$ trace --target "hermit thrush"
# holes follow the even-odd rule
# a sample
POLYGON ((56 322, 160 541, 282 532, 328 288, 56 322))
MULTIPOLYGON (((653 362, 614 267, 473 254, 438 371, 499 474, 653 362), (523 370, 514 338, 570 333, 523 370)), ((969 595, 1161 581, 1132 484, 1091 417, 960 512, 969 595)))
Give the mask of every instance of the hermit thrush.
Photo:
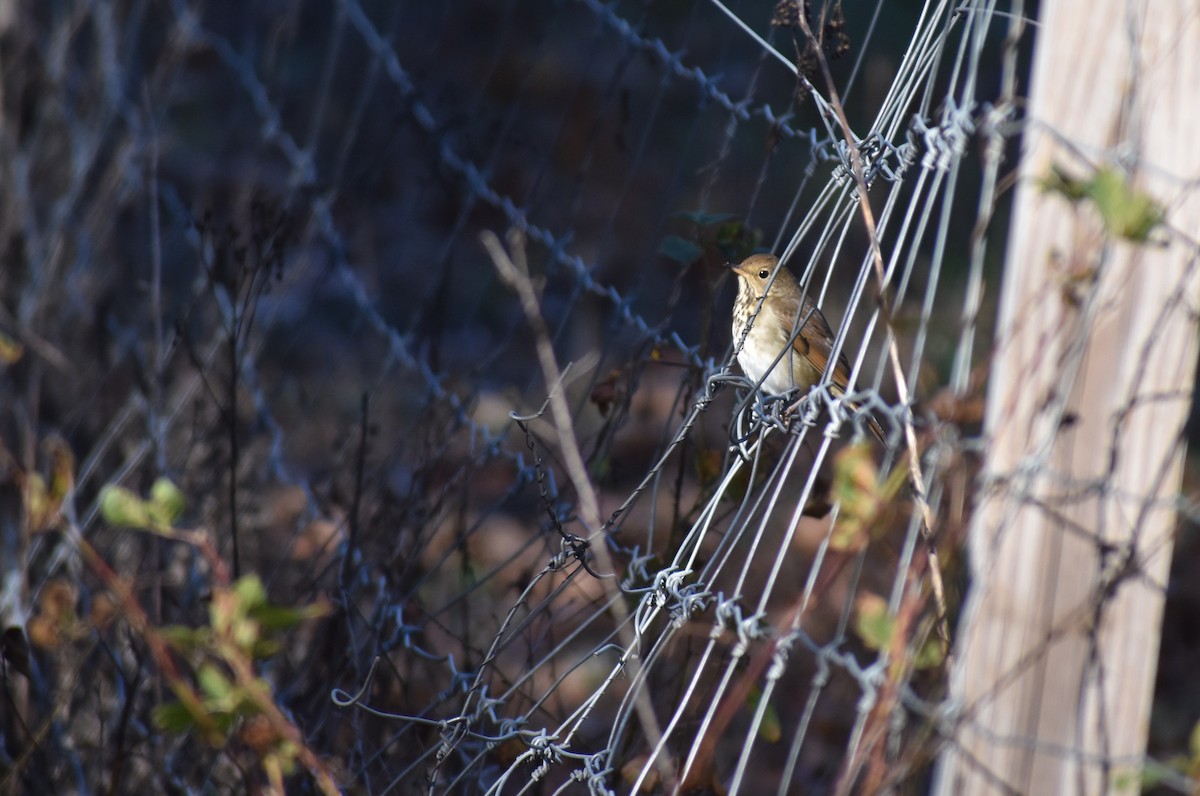
MULTIPOLYGON (((738 278, 738 290, 733 307, 732 330, 738 361, 744 373, 767 393, 780 394, 796 389, 806 392, 819 382, 829 365, 834 336, 826 319, 812 298, 804 293, 792 273, 771 254, 753 254, 740 264, 729 264, 738 278)), ((849 365, 844 355, 840 354, 830 376, 831 391, 837 398, 845 395, 850 373, 849 365)), ((866 415, 870 428, 881 441, 885 441, 883 429, 873 417, 866 415)), ((859 411, 858 405, 846 402, 852 410, 859 411)))

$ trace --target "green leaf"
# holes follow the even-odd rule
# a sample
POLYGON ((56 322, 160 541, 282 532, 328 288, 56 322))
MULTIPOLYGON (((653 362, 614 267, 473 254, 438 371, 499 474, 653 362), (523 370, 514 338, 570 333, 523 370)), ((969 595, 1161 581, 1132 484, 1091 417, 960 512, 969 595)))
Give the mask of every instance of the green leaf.
POLYGON ((854 629, 856 634, 868 649, 878 651, 887 647, 890 643, 895 622, 888 612, 887 602, 877 595, 863 593, 857 601, 854 622, 854 629))
POLYGON ((251 653, 260 640, 261 629, 258 623, 247 618, 239 618, 231 624, 231 640, 246 653, 251 653))
POLYGON ((879 469, 873 458, 871 445, 865 442, 843 448, 834 459, 834 479, 831 495, 841 504, 830 540, 834 550, 855 551, 862 549, 873 535, 878 535, 886 530, 889 509, 909 478, 907 467, 895 467, 881 482, 879 469))
POLYGON ((102 515, 109 524, 138 528, 148 528, 151 523, 151 516, 146 503, 130 490, 120 486, 108 485, 102 491, 100 498, 100 506, 102 515))
POLYGON ((701 227, 711 226, 738 218, 738 215, 727 213, 705 213, 697 211, 680 211, 673 214, 673 217, 689 221, 694 224, 701 227))
POLYGON ((257 639, 250 645, 249 654, 253 659, 258 660, 272 657, 278 653, 283 647, 281 643, 275 640, 267 639, 257 639))
POLYGON ((212 744, 219 747, 228 738, 231 731, 237 722, 242 716, 239 712, 220 710, 214 710, 209 716, 216 727, 218 735, 222 742, 212 744))
POLYGON ((156 513, 170 525, 181 516, 186 506, 186 498, 180 489, 168 479, 159 477, 152 486, 150 494, 150 502, 156 513))
POLYGON ((11 365, 18 361, 22 356, 24 352, 24 348, 22 344, 3 331, 0 331, 0 365, 11 365))
POLYGON ((155 708, 155 716, 161 711, 163 720, 185 732, 194 730, 199 732, 207 743, 218 748, 224 745, 228 736, 228 727, 232 724, 228 719, 222 721, 212 710, 201 701, 198 695, 183 683, 174 683, 171 687, 179 702, 155 708), (187 716, 186 723, 181 713, 187 716))
MULTIPOLYGON (((890 647, 895 629, 895 618, 890 615, 886 601, 880 596, 864 592, 857 598, 855 606, 854 630, 866 648, 877 651, 890 647)), ((944 655, 940 641, 931 635, 914 654, 912 661, 913 667, 919 670, 933 668, 942 665, 944 655)))
POLYGON ((1041 182, 1041 187, 1043 191, 1051 193, 1058 193, 1069 201, 1074 202, 1080 201, 1088 195, 1088 182, 1072 176, 1060 166, 1056 164, 1051 166, 1050 174, 1043 178, 1041 182))
POLYGON ((178 625, 162 627, 158 633, 163 637, 173 646, 182 652, 189 652, 206 647, 211 641, 212 636, 209 628, 194 628, 178 625))
POLYGON ((200 666, 196 674, 198 685, 214 706, 227 707, 226 703, 230 703, 233 689, 233 684, 218 667, 208 662, 200 666))
POLYGON ((179 733, 186 733, 196 728, 197 722, 189 709, 181 702, 170 702, 154 708, 152 715, 154 724, 162 730, 179 733))
POLYGON ((832 495, 840 504, 831 539, 833 549, 841 551, 857 551, 867 544, 867 530, 880 510, 881 492, 878 480, 878 469, 872 457, 870 445, 865 443, 846 447, 835 456, 832 495))
MULTIPOLYGON (((758 728, 758 734, 765 741, 772 743, 778 743, 782 738, 782 725, 777 711, 773 705, 768 703, 762 714, 762 721, 758 728)), ((748 706, 756 710, 762 698, 762 690, 755 686, 747 697, 748 706)))
POLYGON ((327 603, 314 603, 314 604, 298 608, 281 607, 270 604, 264 604, 253 609, 249 614, 267 631, 281 631, 288 630, 307 620, 327 615, 330 609, 327 603))
POLYGON ((743 222, 740 219, 721 224, 717 229, 714 239, 718 246, 725 247, 729 246, 741 240, 745 230, 743 222))
POLYGON ((1163 222, 1165 211, 1149 195, 1130 186, 1124 175, 1115 169, 1106 167, 1101 169, 1092 180, 1090 194, 1107 228, 1112 234, 1137 242, 1145 241, 1151 231, 1163 222))
POLYGON ((1128 768, 1117 771, 1113 781, 1117 791, 1128 791, 1135 794, 1153 789, 1172 776, 1179 776, 1179 769, 1183 761, 1176 759, 1171 761, 1172 765, 1165 765, 1155 760, 1147 759, 1145 763, 1140 769, 1134 768, 1128 768))
POLYGON ((299 746, 295 743, 291 741, 282 741, 279 746, 278 755, 284 775, 289 775, 293 774, 297 768, 296 761, 299 756, 301 751, 299 746))
POLYGON ((1165 218, 1165 209, 1148 194, 1132 187, 1127 178, 1120 170, 1107 166, 1101 168, 1089 179, 1073 177, 1058 165, 1053 165, 1049 176, 1043 179, 1041 185, 1044 191, 1060 194, 1072 202, 1091 199, 1106 230, 1111 234, 1137 242, 1146 241, 1153 230, 1162 224, 1165 218))
POLYGON ((255 574, 248 574, 239 579, 234 585, 233 590, 238 597, 244 610, 250 612, 267 603, 265 589, 260 578, 255 574))
POLYGON ((674 235, 667 235, 661 241, 658 249, 658 253, 683 265, 689 265, 703 256, 703 248, 693 241, 674 235))
POLYGON ((941 666, 944 660, 944 651, 940 640, 931 634, 917 652, 913 660, 913 667, 918 670, 932 669, 941 666))

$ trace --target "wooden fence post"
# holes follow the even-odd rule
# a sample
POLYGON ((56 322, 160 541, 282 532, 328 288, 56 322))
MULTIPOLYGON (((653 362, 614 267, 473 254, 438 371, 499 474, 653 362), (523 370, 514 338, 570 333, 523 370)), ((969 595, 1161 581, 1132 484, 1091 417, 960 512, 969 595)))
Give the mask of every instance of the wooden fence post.
POLYGON ((1195 242, 1200 232, 1200 7, 1190 1, 1110 0, 1076 3, 1047 0, 1041 4, 1032 88, 988 394, 987 425, 989 444, 969 541, 972 585, 959 627, 951 691, 960 711, 937 771, 936 794, 1062 794, 1137 793, 1139 764, 1147 734, 1165 587, 1177 518, 1185 423, 1195 376, 1200 273, 1195 242), (1166 211, 1166 221, 1143 243, 1114 234, 1135 190, 1153 197, 1166 211), (1054 165, 1080 180, 1066 184, 1090 195, 1073 203, 1061 191, 1044 188, 1054 165))

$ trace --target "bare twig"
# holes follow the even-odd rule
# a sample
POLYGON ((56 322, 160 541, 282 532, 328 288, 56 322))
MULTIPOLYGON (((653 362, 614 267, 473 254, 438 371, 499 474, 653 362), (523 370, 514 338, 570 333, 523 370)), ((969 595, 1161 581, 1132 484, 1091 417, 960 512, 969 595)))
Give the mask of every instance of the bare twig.
MULTIPOLYGON (((523 234, 515 230, 509 237, 510 256, 496 235, 490 231, 483 231, 480 238, 500 276, 517 294, 524 314, 533 332, 536 351, 548 394, 549 406, 565 468, 580 501, 582 520, 589 532, 590 548, 607 576, 601 579, 618 634, 626 651, 632 649, 637 639, 629 627, 629 611, 614 579, 614 563, 606 545, 598 498, 587 471, 574 429, 574 424, 564 391, 559 388, 562 378, 535 288, 529 275, 525 254, 523 234)), ((646 689, 637 689, 636 708, 646 744, 653 749, 659 746, 661 730, 646 689)), ((661 756, 654 761, 663 780, 673 788, 676 780, 675 773, 666 759, 661 756)), ((641 678, 638 656, 627 656, 631 681, 638 682, 641 678)))
MULTIPOLYGON (((867 230, 878 287, 879 311, 887 329, 887 349, 900 401, 905 406, 911 404, 911 393, 907 383, 892 322, 893 315, 887 293, 887 279, 874 214, 869 201, 868 188, 859 149, 841 101, 826 58, 804 14, 799 14, 799 23, 805 35, 814 45, 814 55, 821 69, 829 94, 829 104, 835 113, 848 148, 851 168, 855 180, 861 213, 867 230)), ((927 489, 921 467, 919 449, 911 414, 906 412, 903 419, 906 448, 915 497, 922 521, 922 535, 926 543, 932 584, 938 615, 938 632, 949 669, 951 648, 947 619, 947 604, 939 560, 933 536, 935 520, 927 499, 927 489)))

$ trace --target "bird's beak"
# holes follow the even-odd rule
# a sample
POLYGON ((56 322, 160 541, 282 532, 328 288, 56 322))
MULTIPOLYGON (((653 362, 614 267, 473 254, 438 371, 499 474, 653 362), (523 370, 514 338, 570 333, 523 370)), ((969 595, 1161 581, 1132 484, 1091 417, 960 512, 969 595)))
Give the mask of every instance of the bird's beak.
POLYGON ((726 262, 725 266, 731 270, 736 274, 741 275, 740 264, 731 262, 726 262))

